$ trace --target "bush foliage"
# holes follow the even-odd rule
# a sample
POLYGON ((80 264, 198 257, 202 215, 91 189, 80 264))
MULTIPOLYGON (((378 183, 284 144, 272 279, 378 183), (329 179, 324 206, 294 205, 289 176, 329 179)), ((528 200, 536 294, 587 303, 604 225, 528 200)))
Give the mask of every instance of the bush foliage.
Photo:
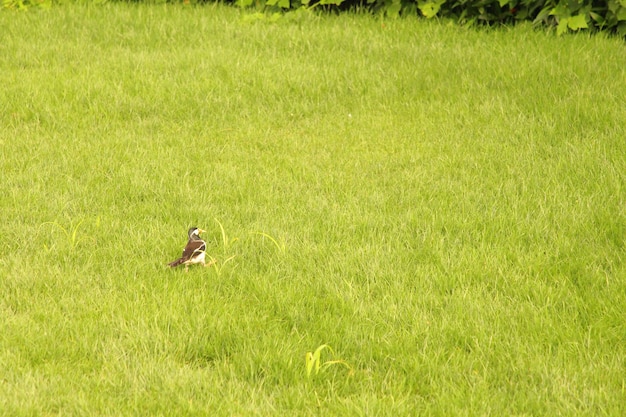
MULTIPOLYGON (((508 24, 520 21, 531 21, 537 25, 556 26, 557 33, 562 34, 568 31, 577 31, 581 29, 608 30, 616 32, 623 36, 626 36, 626 0, 610 0, 606 1, 592 0, 367 0, 363 1, 346 0, 261 0, 263 6, 271 6, 285 9, 302 7, 333 6, 338 8, 363 7, 382 12, 390 16, 397 16, 401 14, 418 14, 427 18, 450 18, 463 24, 508 24)), ((242 7, 260 3, 259 0, 236 0, 242 7)))
MULTIPOLYGON (((322 8, 328 10, 363 9, 384 13, 389 16, 410 15, 417 14, 426 18, 449 18, 464 24, 483 24, 487 25, 510 24, 520 21, 531 21, 536 25, 545 25, 556 28, 556 32, 560 35, 569 31, 578 31, 582 29, 599 30, 607 30, 626 37, 626 0, 408 0, 224 0, 245 8, 284 10, 322 8)), ((2 0, 3 8, 26 9, 31 6, 48 7, 54 3, 65 2, 61 0, 2 0)), ((145 0, 146 2, 159 3, 171 2, 188 4, 205 3, 213 0, 145 0)), ((93 3, 102 3, 108 0, 94 0, 93 3)))

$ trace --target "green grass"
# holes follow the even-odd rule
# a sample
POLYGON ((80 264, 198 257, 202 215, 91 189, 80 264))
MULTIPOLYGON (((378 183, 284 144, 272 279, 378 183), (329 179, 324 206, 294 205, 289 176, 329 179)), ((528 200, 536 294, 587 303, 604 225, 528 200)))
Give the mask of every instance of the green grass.
POLYGON ((553 36, 522 25, 513 29, 477 30, 412 19, 390 20, 358 15, 324 16, 293 14, 276 22, 246 23, 241 11, 219 5, 199 8, 117 5, 101 7, 62 6, 45 11, 0 12, 0 213, 0 414, 13 416, 248 415, 494 415, 622 415, 626 401, 626 203, 626 57, 622 41, 601 36, 553 36), (217 267, 170 270, 164 265, 179 255, 189 226, 203 227, 217 267), (320 349, 320 371, 307 375, 307 354, 320 349))

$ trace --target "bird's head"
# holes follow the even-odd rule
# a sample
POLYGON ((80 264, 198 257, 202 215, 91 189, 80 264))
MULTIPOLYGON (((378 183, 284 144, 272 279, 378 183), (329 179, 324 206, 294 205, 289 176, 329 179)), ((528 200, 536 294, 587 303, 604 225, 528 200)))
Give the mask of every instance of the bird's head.
POLYGON ((195 227, 193 227, 189 229, 188 233, 188 237, 189 239, 193 239, 199 237, 200 233, 204 233, 206 231, 195 227))

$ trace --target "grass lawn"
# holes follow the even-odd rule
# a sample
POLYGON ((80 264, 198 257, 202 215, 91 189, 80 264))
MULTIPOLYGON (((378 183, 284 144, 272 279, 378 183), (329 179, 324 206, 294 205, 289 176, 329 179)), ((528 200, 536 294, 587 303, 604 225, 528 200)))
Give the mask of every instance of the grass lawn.
POLYGON ((440 416, 622 416, 626 405, 626 52, 620 39, 586 35, 557 37, 524 25, 511 29, 480 30, 415 19, 390 20, 364 15, 319 16, 294 13, 275 22, 254 19, 235 8, 109 5, 86 7, 68 5, 21 13, 0 11, 0 386, 0 416, 128 416, 253 415, 440 416), (214 267, 170 270, 165 265, 180 255, 190 226, 204 227, 214 267), (306 354, 325 344, 318 363, 307 376, 306 354))

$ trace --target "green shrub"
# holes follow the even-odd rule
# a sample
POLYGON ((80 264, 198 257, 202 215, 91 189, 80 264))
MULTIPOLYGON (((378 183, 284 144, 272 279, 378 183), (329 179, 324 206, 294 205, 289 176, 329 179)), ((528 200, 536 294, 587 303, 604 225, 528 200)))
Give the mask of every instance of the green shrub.
POLYGON ((321 6, 325 8, 341 9, 364 8, 385 13, 390 16, 413 14, 418 13, 427 18, 449 18, 464 24, 484 24, 489 25, 514 23, 518 21, 531 21, 535 24, 555 27, 559 35, 569 31, 576 31, 583 29, 616 31, 622 36, 626 36, 626 0, 611 0, 607 1, 589 0, 316 0, 236 0, 237 4, 243 7, 255 6, 265 8, 293 9, 303 7, 311 8, 321 6))
MULTIPOLYGON (((462 24, 482 24, 486 25, 511 24, 520 21, 531 21, 535 24, 556 27, 557 34, 583 29, 612 31, 626 37, 626 0, 465 0, 223 0, 245 8, 254 7, 258 9, 275 11, 306 8, 315 8, 329 10, 364 9, 382 13, 391 16, 418 14, 427 18, 446 18, 455 20, 462 24)), ((10 9, 26 9, 30 7, 46 7, 64 0, 2 0, 3 7, 10 9)), ((146 2, 159 3, 165 2, 190 4, 207 3, 213 0, 142 0, 146 2)), ((102 3, 108 0, 93 0, 92 3, 102 3)))

